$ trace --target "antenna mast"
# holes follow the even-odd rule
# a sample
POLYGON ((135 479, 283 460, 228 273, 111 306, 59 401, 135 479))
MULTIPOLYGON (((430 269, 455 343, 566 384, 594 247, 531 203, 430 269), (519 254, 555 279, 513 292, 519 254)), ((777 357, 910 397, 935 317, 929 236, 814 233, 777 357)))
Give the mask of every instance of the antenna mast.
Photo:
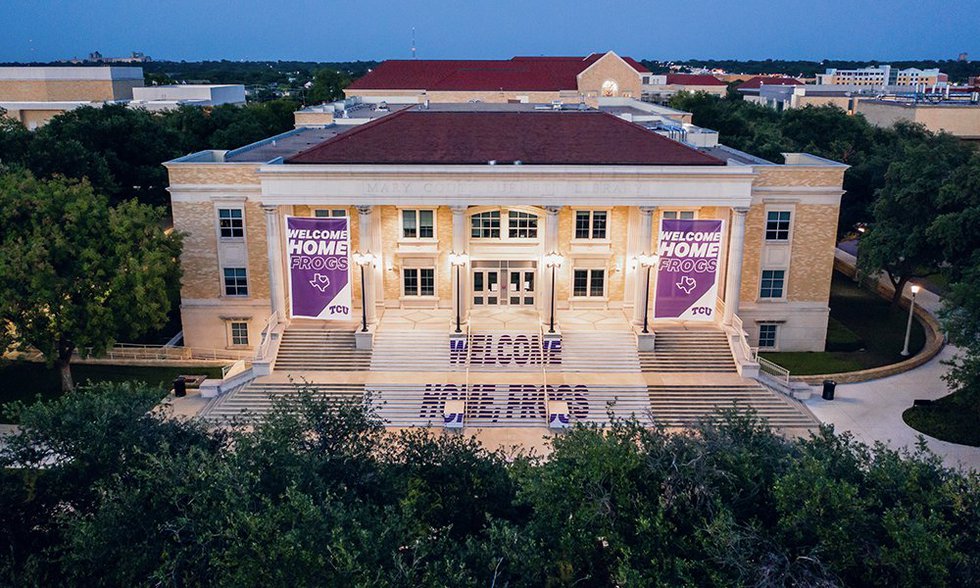
POLYGON ((411 51, 412 59, 416 59, 416 52, 415 31, 415 27, 413 27, 412 30, 412 44, 411 51))

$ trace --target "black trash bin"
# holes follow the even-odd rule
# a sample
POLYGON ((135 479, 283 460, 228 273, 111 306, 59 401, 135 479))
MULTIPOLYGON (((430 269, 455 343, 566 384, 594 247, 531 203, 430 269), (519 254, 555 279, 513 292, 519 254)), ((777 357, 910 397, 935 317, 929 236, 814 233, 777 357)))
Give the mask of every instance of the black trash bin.
POLYGON ((836 383, 834 380, 823 380, 823 387, 822 398, 825 400, 833 400, 834 398, 836 383))
POLYGON ((173 385, 174 393, 175 397, 186 397, 186 381, 184 376, 179 376, 174 380, 173 385))

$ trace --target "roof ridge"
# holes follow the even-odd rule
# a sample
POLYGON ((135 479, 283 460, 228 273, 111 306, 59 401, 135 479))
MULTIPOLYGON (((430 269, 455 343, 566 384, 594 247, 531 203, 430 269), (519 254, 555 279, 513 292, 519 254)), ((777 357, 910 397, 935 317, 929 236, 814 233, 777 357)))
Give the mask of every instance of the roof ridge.
POLYGON ((413 105, 409 105, 394 112, 387 116, 383 116, 363 124, 357 126, 351 130, 337 135, 292 155, 288 159, 293 159, 302 156, 308 152, 340 141, 357 135, 386 121, 389 121, 402 115, 412 109, 413 105))

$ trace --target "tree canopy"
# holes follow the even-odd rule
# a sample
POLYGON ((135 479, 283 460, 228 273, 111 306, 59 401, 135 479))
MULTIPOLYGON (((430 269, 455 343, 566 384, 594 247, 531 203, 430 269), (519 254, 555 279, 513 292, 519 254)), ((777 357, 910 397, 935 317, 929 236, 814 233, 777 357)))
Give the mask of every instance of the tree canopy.
POLYGON ((180 235, 164 232, 164 210, 130 200, 111 208, 106 197, 95 193, 90 183, 58 177, 48 180, 36 179, 28 172, 0 174, 0 304, 0 350, 34 348, 61 369, 63 389, 73 388, 69 365, 74 352, 101 354, 120 337, 134 337, 164 324, 171 308, 173 290, 179 282, 180 235))
POLYGON ((360 403, 333 403, 309 390, 297 391, 253 427, 214 430, 198 422, 176 421, 153 407, 162 394, 137 385, 106 385, 19 410, 23 428, 0 451, 0 531, 6 548, 0 552, 0 578, 13 585, 420 586, 957 586, 974 585, 980 575, 980 480, 945 468, 927 452, 904 456, 879 446, 869 448, 825 428, 811 439, 791 441, 772 433, 749 414, 728 413, 719 421, 676 435, 623 421, 607 431, 582 426, 555 438, 549 459, 489 451, 467 437, 414 430, 387 434, 360 403))

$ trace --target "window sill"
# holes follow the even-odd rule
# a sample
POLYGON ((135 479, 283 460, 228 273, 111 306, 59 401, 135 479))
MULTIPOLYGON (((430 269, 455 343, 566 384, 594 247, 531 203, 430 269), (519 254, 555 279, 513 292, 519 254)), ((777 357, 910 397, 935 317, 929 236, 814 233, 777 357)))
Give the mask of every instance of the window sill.
POLYGON ((220 237, 218 242, 225 243, 244 243, 246 239, 243 235, 243 237, 220 237))
POLYGON ((397 240, 397 245, 438 245, 438 238, 401 238, 397 240))
POLYGON ((571 302, 608 302, 609 300, 608 296, 572 296, 567 299, 571 302))
POLYGON ((584 239, 574 238, 570 241, 572 245, 602 245, 607 246, 611 245, 611 239, 606 238, 604 239, 584 239))

